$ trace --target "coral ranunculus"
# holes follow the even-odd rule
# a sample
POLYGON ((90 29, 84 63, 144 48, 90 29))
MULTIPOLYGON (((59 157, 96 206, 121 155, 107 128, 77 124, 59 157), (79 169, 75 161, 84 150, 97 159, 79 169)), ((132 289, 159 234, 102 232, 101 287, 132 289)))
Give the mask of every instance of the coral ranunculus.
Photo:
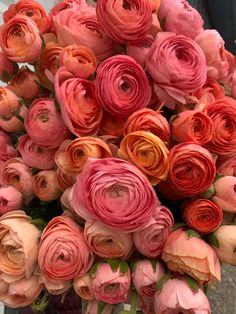
POLYGON ((224 211, 236 213, 236 177, 230 176, 223 176, 214 182, 213 186, 214 188, 214 194, 212 197, 212 201, 219 205, 224 211))
POLYGON ((17 71, 18 67, 18 65, 9 59, 7 57, 4 52, 0 52, 0 78, 2 81, 7 83, 11 78, 13 74, 17 71))
POLYGON ((23 206, 23 194, 17 190, 14 186, 2 186, 4 187, 0 187, 0 215, 2 215, 10 211, 16 210, 20 210, 23 206))

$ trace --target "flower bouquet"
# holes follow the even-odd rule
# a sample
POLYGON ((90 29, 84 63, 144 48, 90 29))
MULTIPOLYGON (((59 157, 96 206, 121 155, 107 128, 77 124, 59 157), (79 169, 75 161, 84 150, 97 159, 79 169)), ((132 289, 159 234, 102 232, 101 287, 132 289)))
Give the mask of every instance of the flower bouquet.
POLYGON ((221 279, 221 263, 236 264, 236 227, 235 223, 236 203, 236 59, 224 46, 224 41, 216 30, 204 30, 201 15, 184 0, 98 0, 96 4, 82 0, 64 0, 56 4, 48 14, 38 1, 20 0, 10 6, 3 16, 4 22, 0 29, 0 79, 6 83, 0 90, 0 301, 10 308, 22 308, 30 306, 33 311, 53 311, 53 297, 68 307, 58 311, 64 314, 76 309, 76 313, 96 314, 127 313, 161 314, 168 313, 210 313, 210 306, 206 294, 207 286, 221 279))

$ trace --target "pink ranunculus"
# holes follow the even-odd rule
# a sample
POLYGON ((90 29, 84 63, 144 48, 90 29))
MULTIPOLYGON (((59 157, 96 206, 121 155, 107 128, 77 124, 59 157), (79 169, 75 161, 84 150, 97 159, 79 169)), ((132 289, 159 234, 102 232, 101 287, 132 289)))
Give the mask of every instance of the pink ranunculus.
POLYGON ((152 12, 150 2, 149 0, 130 0, 126 2, 114 0, 99 0, 97 3, 96 10, 97 16, 99 23, 104 31, 115 41, 122 44, 129 43, 138 43, 142 41, 151 29, 152 23, 152 12))
POLYGON ((48 149, 53 149, 59 147, 62 142, 66 139, 70 137, 70 133, 65 124, 60 113, 57 109, 55 105, 53 100, 49 98, 39 98, 34 101, 31 105, 26 118, 25 123, 25 128, 28 134, 37 145, 43 148, 48 149))
POLYGON ((71 132, 78 137, 92 135, 96 135, 98 131, 100 126, 100 122, 102 118, 102 107, 97 101, 95 97, 95 86, 93 82, 83 79, 78 78, 74 78, 72 74, 65 68, 61 67, 57 72, 55 79, 55 88, 57 99, 60 105, 61 111, 62 116, 65 123, 71 132))
POLYGON ((1 128, 0 131, 0 145, 4 145, 5 144, 10 145, 12 144, 12 140, 10 134, 9 134, 3 130, 1 128))
POLYGON ((173 109, 176 100, 182 103, 186 103, 186 94, 194 91, 203 86, 206 80, 206 60, 203 52, 196 42, 190 38, 183 35, 176 35, 175 33, 165 32, 158 33, 155 41, 151 49, 149 57, 147 61, 147 70, 155 82, 155 91, 160 101, 166 101, 165 105, 173 109))
POLYGON ((53 280, 61 282, 71 280, 76 277, 84 275, 89 269, 92 266, 94 259, 93 253, 91 252, 84 239, 82 228, 71 219, 64 216, 59 216, 52 219, 43 231, 39 245, 39 252, 38 259, 39 267, 43 277, 46 279, 53 280))
POLYGON ((226 176, 232 176, 236 177, 236 154, 228 156, 218 158, 216 163, 217 173, 219 173, 226 176))
POLYGON ((161 2, 161 4, 159 8, 158 15, 160 21, 163 21, 164 25, 164 30, 168 32, 172 32, 178 34, 184 35, 193 39, 203 31, 203 25, 204 21, 198 11, 191 6, 188 1, 184 0, 183 1, 175 0, 166 0, 161 2))
POLYGON ((133 250, 133 244, 132 237, 130 233, 125 233, 115 232, 96 221, 86 221, 84 231, 85 240, 92 251, 97 255, 103 258, 115 258, 124 260, 128 258, 131 254, 133 250))
MULTIPOLYGON (((85 311, 85 314, 91 314, 98 313, 99 309, 99 302, 95 300, 88 302, 88 304, 85 311)), ((109 304, 106 304, 100 313, 103 314, 112 314, 113 310, 113 306, 109 304)))
POLYGON ((2 215, 10 211, 16 210, 20 210, 22 208, 23 204, 23 194, 16 189, 15 187, 11 186, 2 186, 4 187, 0 187, 0 215, 2 215))
POLYGON ((16 308, 25 307, 31 304, 40 294, 43 288, 43 285, 39 283, 39 277, 36 275, 32 275, 31 277, 27 278, 25 277, 13 282, 9 283, 5 291, 0 292, 0 301, 4 303, 4 305, 9 307, 12 308, 16 308))
POLYGON ((18 156, 18 154, 16 150, 13 146, 6 144, 0 144, 0 162, 4 162, 12 158, 14 158, 18 156))
POLYGON ((172 214, 169 209, 161 205, 159 205, 155 210, 153 216, 150 220, 146 222, 145 228, 139 231, 133 233, 133 239, 136 249, 145 256, 151 258, 157 258, 161 254, 164 245, 170 233, 172 227, 174 223, 174 219, 172 214))
POLYGON ((216 279, 220 282, 221 276, 221 270, 219 261, 214 251, 210 245, 206 243, 203 239, 193 236, 188 235, 188 231, 184 231, 181 227, 178 230, 172 231, 167 240, 163 249, 162 258, 166 263, 169 270, 173 272, 177 272, 181 274, 187 273, 201 284, 214 281, 216 279))
POLYGON ((224 46, 225 42, 218 32, 214 29, 207 29, 200 33, 196 38, 196 42, 201 48, 204 53, 206 59, 207 69, 207 78, 215 80, 223 79, 228 73, 229 69, 229 65, 224 46))
POLYGON ((151 97, 151 92, 147 76, 141 66, 131 57, 123 55, 116 55, 106 60, 98 67, 96 79, 96 96, 99 104, 108 112, 112 114, 116 117, 127 117, 134 112, 147 106, 151 97))
POLYGON ((230 176, 225 176, 216 180, 213 185, 214 189, 214 194, 212 198, 212 201, 216 203, 223 210, 227 212, 236 212, 236 177, 230 176))
POLYGON ((94 53, 98 61, 102 61, 112 55, 117 51, 117 46, 115 42, 103 31, 97 19, 95 8, 91 7, 84 7, 79 10, 69 9, 64 10, 59 13, 53 18, 57 36, 59 43, 65 46, 75 44, 85 46, 91 49, 94 53))
POLYGON ((205 314, 209 314, 211 313, 209 301, 201 288, 200 287, 197 291, 193 291, 189 286, 185 279, 181 277, 176 277, 178 278, 173 278, 168 280, 164 285, 161 292, 156 292, 154 300, 155 314, 169 314, 186 313, 205 314))
POLYGON ((21 156, 26 164, 30 167, 39 169, 44 170, 53 168, 55 165, 55 157, 56 149, 45 149, 40 147, 36 144, 33 141, 30 137, 30 136, 26 134, 19 137, 18 142, 17 150, 20 152, 21 156))
POLYGON ((40 273, 39 280, 40 283, 44 285, 48 292, 53 295, 61 295, 68 291, 72 286, 72 281, 70 280, 54 280, 50 279, 42 274, 43 273, 40 273))
POLYGON ((127 298, 130 287, 131 279, 130 268, 127 269, 126 273, 122 273, 120 266, 114 271, 108 263, 101 263, 98 267, 97 271, 92 277, 92 286, 95 297, 98 301, 104 302, 110 304, 124 303, 127 298))
POLYGON ((157 261, 155 266, 154 266, 150 260, 141 260, 135 262, 134 270, 132 274, 132 282, 135 289, 140 296, 146 298, 151 299, 154 297, 156 289, 156 285, 159 279, 163 276, 165 272, 163 267, 161 263, 157 261))
POLYGON ((145 224, 152 216, 156 207, 160 203, 151 185, 146 177, 138 168, 126 161, 114 158, 106 158, 104 159, 92 160, 85 165, 82 173, 77 176, 77 183, 74 185, 72 193, 72 207, 78 215, 87 220, 98 220, 106 226, 125 233, 139 230, 143 228, 145 224))
POLYGON ((92 300, 95 298, 93 293, 92 284, 92 279, 91 277, 88 273, 84 275, 79 277, 74 278, 73 283, 73 287, 77 295, 78 294, 82 299, 87 300, 92 300))
POLYGON ((14 62, 7 58, 6 54, 4 52, 0 52, 0 80, 1 80, 6 83, 8 83, 13 75, 17 70, 18 69, 18 65, 14 62))
POLYGON ((131 57, 139 64, 145 69, 146 67, 146 62, 148 58, 152 44, 154 43, 155 39, 152 35, 147 35, 144 40, 134 45, 134 44, 127 45, 126 50, 126 54, 131 57))
POLYGON ((31 169, 26 164, 23 160, 22 158, 18 157, 19 158, 14 158, 10 159, 3 164, 3 167, 1 171, 1 181, 3 185, 11 185, 13 186, 24 195, 24 203, 27 204, 33 199, 34 195, 33 191, 32 178, 31 169))
POLYGON ((13 61, 22 63, 27 62, 32 62, 36 61, 39 57, 41 51, 42 41, 39 30, 36 23, 29 17, 22 15, 17 15, 1 26, 0 31, 0 45, 3 51, 7 56, 7 57, 13 61))

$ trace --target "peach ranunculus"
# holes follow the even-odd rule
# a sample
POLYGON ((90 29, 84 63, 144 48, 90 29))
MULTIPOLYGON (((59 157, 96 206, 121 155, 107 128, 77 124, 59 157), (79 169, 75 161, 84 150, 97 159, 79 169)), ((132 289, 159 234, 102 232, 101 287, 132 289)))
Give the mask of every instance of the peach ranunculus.
POLYGON ((215 162, 210 152, 206 149, 197 144, 186 142, 188 143, 182 143, 175 146, 171 149, 169 157, 169 166, 168 183, 173 191, 181 196, 186 197, 192 197, 201 193, 205 192, 210 187, 214 180, 216 173, 215 162))
POLYGON ((208 299, 200 287, 196 292, 189 286, 184 277, 175 277, 177 278, 172 278, 167 281, 160 292, 156 292, 154 299, 155 314, 161 314, 168 313, 170 314, 179 313, 211 314, 210 305, 208 299))
POLYGON ((160 138, 149 132, 145 131, 138 131, 127 134, 121 142, 119 151, 119 155, 124 159, 128 160, 140 169, 149 179, 152 185, 157 185, 161 181, 166 179, 168 174, 169 168, 168 158, 169 152, 165 145, 160 138))
POLYGON ((156 285, 159 280, 164 274, 165 272, 163 267, 161 263, 157 261, 156 262, 154 266, 151 261, 146 259, 142 260, 139 260, 134 263, 134 270, 132 273, 132 281, 133 285, 139 296, 150 299, 153 299, 154 296, 156 291, 156 285))
POLYGON ((61 193, 61 192, 55 183, 55 171, 53 170, 44 170, 39 172, 35 175, 32 178, 33 185, 33 189, 35 194, 40 200, 49 202, 55 200, 60 197, 61 193))
POLYGON ((59 58, 59 66, 65 67, 69 71, 75 75, 75 77, 87 79, 96 72, 96 58, 92 50, 89 48, 85 46, 81 46, 77 45, 73 44, 75 45, 70 45, 64 48, 61 52, 59 58))
POLYGON ((223 225, 218 228, 214 233, 214 234, 217 239, 219 243, 219 247, 213 246, 212 246, 218 257, 220 261, 220 262, 233 265, 236 266, 236 254, 235 250, 236 236, 236 227, 233 223, 232 225, 223 225))
POLYGON ((95 298, 93 293, 92 284, 92 280, 91 276, 87 273, 85 275, 78 277, 74 278, 73 283, 73 287, 75 291, 82 299, 90 301, 94 299, 95 298))
POLYGON ((115 41, 122 44, 131 43, 138 43, 142 41, 151 29, 152 21, 152 9, 150 4, 150 0, 129 0, 129 2, 118 1, 114 0, 101 0, 97 2, 96 10, 97 16, 99 23, 104 31, 115 41))
POLYGON ((99 138, 86 136, 85 137, 77 138, 72 141, 68 140, 62 143, 55 156, 55 160, 58 167, 64 173, 72 175, 76 175, 82 171, 85 164, 89 158, 103 158, 112 157, 112 154, 108 144, 99 138))
POLYGON ((124 126, 123 131, 124 136, 132 132, 139 131, 148 131, 159 137, 163 142, 170 143, 170 127, 168 122, 164 116, 158 111, 154 111, 154 110, 148 108, 144 108, 133 113, 127 120, 124 126))
POLYGON ((13 75, 14 74, 17 72, 18 67, 17 63, 14 62, 7 58, 6 54, 4 52, 0 52, 0 80, 6 83, 8 83, 13 75))
POLYGON ((36 144, 33 141, 28 134, 19 137, 18 140, 17 150, 20 152, 21 156, 26 164, 30 167, 39 169, 44 170, 53 168, 55 165, 55 157, 56 149, 45 149, 40 147, 36 144))
POLYGON ((61 67, 57 72, 55 79, 55 88, 57 99, 60 105, 61 111, 62 116, 65 123, 71 132, 78 137, 83 136, 96 135, 99 129, 102 116, 102 108, 96 99, 95 94, 95 86, 93 82, 83 79, 78 78, 74 78, 72 74, 65 68, 61 67))
POLYGON ((23 206, 23 194, 17 190, 14 186, 2 186, 4 187, 0 187, 0 215, 2 215, 10 211, 16 210, 20 210, 23 206))
POLYGON ((223 218, 223 214, 222 210, 218 205, 211 201, 207 199, 194 199, 185 202, 184 205, 183 218, 188 226, 193 229, 200 233, 208 233, 212 232, 218 228, 221 223, 223 218))
POLYGON ((47 149, 51 149, 58 148, 65 139, 70 138, 70 133, 65 124, 62 117, 61 113, 57 109, 54 102, 51 98, 39 98, 34 101, 29 108, 27 116, 25 120, 25 128, 28 134, 37 145, 43 148, 47 149))
POLYGON ((1 26, 0 31, 0 45, 2 49, 6 54, 8 58, 16 62, 22 62, 20 63, 28 62, 32 62, 36 61, 39 57, 41 51, 42 41, 37 24, 30 18, 26 16, 22 15, 17 15, 1 26))
POLYGON ((196 42, 201 48, 206 58, 207 70, 207 76, 209 79, 218 80, 222 79, 227 76, 229 69, 229 65, 224 46, 225 42, 218 32, 214 29, 207 29, 202 32, 195 38, 196 42))
POLYGON ((34 195, 33 191, 32 178, 31 170, 25 163, 22 158, 18 157, 19 158, 14 158, 10 159, 3 164, 3 167, 1 171, 1 181, 3 185, 11 185, 13 186, 24 195, 24 203, 27 204, 33 199, 34 195))
POLYGON ((235 176, 236 178, 236 154, 232 155, 231 155, 223 157, 218 158, 217 161, 216 165, 217 169, 217 173, 219 173, 226 176, 235 176))
POLYGON ((124 260, 128 258, 131 254, 133 250, 133 244, 132 237, 130 233, 124 233, 116 232, 106 227, 100 223, 94 220, 95 221, 86 221, 84 231, 85 240, 92 251, 97 255, 103 258, 115 258, 124 260))
POLYGON ((169 235, 174 224, 174 219, 171 211, 167 208, 159 204, 155 210, 152 218, 148 221, 146 223, 145 227, 141 230, 133 233, 133 238, 134 244, 136 248, 140 253, 149 258, 157 258, 162 252, 165 243, 169 235))
POLYGON ((213 136, 211 140, 207 143, 206 147, 213 153, 224 156, 225 155, 231 155, 236 152, 236 101, 230 97, 225 97, 220 99, 215 102, 208 105, 205 109, 206 114, 212 119, 213 123, 213 136))
POLYGON ((104 110, 100 126, 99 133, 101 135, 106 135, 117 136, 117 137, 122 135, 122 131, 125 121, 125 119, 123 118, 118 118, 116 117, 104 110))
MULTIPOLYGON (((99 302, 95 300, 88 302, 88 304, 85 311, 85 314, 91 314, 98 313, 99 311, 99 302)), ((105 304, 103 309, 99 312, 102 314, 112 314, 113 312, 113 306, 109 304, 105 304)))
POLYGON ((110 304, 124 303, 126 301, 130 287, 131 281, 131 276, 129 267, 128 266, 126 272, 122 272, 120 265, 119 264, 118 268, 113 270, 108 263, 100 263, 96 272, 96 273, 92 275, 92 286, 95 297, 98 301, 103 302, 110 304))
POLYGON ((39 280, 40 284, 43 284, 47 291, 52 295, 61 295, 68 291, 68 290, 72 288, 72 281, 70 280, 54 280, 50 279, 42 274, 43 273, 39 273, 39 280))
POLYGON ((214 194, 211 199, 214 202, 225 211, 228 212, 236 213, 236 177, 230 176, 223 176, 215 181, 213 185, 214 189, 214 194))
POLYGON ((38 96, 40 90, 39 83, 39 79, 36 73, 32 72, 32 71, 25 67, 23 67, 14 75, 9 83, 8 88, 9 89, 13 92, 19 97, 22 97, 27 100, 31 100, 37 96, 38 96))
POLYGON ((60 190, 63 191, 64 191, 70 187, 72 187, 76 181, 76 180, 75 176, 71 176, 63 172, 58 168, 57 167, 55 174, 55 183, 60 190))
POLYGON ((25 116, 27 111, 25 106, 22 106, 19 101, 18 97, 11 91, 8 88, 4 87, 0 87, 0 127, 7 132, 18 132, 24 129, 24 124, 23 119, 25 116))
POLYGON ((95 8, 91 7, 84 7, 79 10, 67 9, 62 11, 53 18, 57 36, 60 44, 66 46, 74 44, 85 46, 91 49, 94 53, 98 61, 102 61, 112 55, 117 51, 117 46, 115 42, 103 31, 97 19, 95 8))
POLYGON ((174 117, 171 124, 172 136, 173 139, 181 143, 184 142, 192 142, 200 145, 204 145, 212 139, 213 133, 213 123, 210 117, 205 113, 201 111, 197 110, 187 110, 180 113, 174 117))
POLYGON ((15 3, 11 5, 10 5, 3 15, 4 22, 6 23, 17 15, 20 14, 20 15, 24 15, 31 18, 31 19, 35 21, 40 32, 43 33, 47 32, 47 31, 49 27, 49 19, 43 7, 38 1, 32 0, 20 0, 15 3))
POLYGON ((184 231, 183 229, 179 228, 171 233, 168 238, 163 249, 162 258, 166 263, 170 271, 177 272, 181 274, 187 273, 201 284, 203 284, 209 281, 211 282, 216 279, 220 281, 221 277, 221 270, 219 261, 212 247, 203 240, 195 236, 189 236, 188 231, 184 231))
POLYGON ((1 271, 0 280, 2 279, 8 283, 14 282, 25 277, 27 279, 33 275, 36 269, 37 265, 38 250, 39 246, 38 244, 40 236, 40 231, 30 222, 31 218, 22 211, 16 210, 7 213, 0 217, 0 273, 1 271))

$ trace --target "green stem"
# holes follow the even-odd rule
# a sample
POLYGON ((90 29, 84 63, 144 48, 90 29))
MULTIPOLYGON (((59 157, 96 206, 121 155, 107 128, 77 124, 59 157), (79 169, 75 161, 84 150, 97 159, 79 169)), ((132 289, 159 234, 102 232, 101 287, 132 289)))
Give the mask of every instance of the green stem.
POLYGON ((87 301, 83 299, 82 300, 82 314, 85 314, 87 303, 87 301))
POLYGON ((132 290, 131 295, 131 308, 130 313, 132 314, 136 314, 137 312, 138 296, 135 290, 132 290))

